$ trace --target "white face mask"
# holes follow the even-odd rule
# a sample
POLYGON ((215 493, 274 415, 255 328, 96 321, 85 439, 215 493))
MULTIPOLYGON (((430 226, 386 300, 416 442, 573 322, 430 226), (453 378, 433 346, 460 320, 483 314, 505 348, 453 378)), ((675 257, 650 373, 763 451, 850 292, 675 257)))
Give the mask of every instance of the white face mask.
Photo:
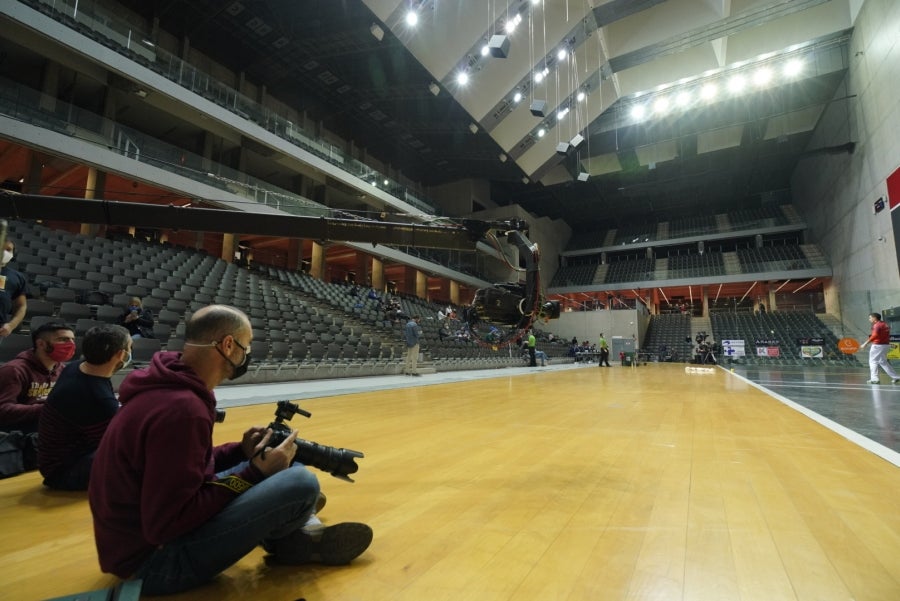
POLYGON ((0 266, 4 266, 8 264, 12 260, 13 256, 12 252, 8 250, 4 250, 2 255, 2 259, 0 259, 0 266))

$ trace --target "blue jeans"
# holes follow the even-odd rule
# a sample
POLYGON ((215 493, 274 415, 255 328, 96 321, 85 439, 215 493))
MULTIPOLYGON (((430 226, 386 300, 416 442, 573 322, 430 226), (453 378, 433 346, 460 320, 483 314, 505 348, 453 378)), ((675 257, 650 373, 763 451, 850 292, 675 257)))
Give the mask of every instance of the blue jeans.
MULTIPOLYGON (((234 499, 218 514, 201 526, 177 539, 159 547, 132 577, 143 579, 142 592, 149 595, 170 594, 193 588, 210 580, 251 551, 265 540, 281 538, 302 527, 314 510, 319 491, 319 484, 316 476, 300 463, 265 479, 234 499)), ((245 466, 246 462, 219 474, 220 477, 239 471, 245 466)))

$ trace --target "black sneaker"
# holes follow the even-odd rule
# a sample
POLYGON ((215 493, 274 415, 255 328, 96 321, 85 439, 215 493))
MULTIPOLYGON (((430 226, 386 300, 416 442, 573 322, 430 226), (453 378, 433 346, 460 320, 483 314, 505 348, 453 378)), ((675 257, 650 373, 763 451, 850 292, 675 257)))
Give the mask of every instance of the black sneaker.
POLYGON ((271 552, 276 563, 288 565, 299 565, 309 563, 318 563, 326 565, 346 565, 365 551, 371 543, 373 536, 373 530, 366 524, 349 522, 327 527, 315 533, 309 533, 299 529, 286 537, 272 541, 266 547, 271 552))

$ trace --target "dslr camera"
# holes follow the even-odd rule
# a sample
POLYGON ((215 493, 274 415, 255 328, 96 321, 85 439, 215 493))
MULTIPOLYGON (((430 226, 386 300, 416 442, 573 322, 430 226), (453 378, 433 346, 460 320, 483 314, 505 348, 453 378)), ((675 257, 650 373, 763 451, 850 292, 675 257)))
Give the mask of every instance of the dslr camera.
MULTIPOLYGON (((350 482, 354 482, 348 475, 359 471, 355 459, 364 457, 363 453, 358 451, 321 445, 298 437, 294 441, 297 448, 294 460, 329 473, 335 477, 350 482)), ((282 443, 291 433, 291 429, 285 422, 290 421, 298 413, 308 418, 312 415, 289 400, 278 401, 274 421, 267 426, 272 432, 268 445, 274 447, 282 443)))

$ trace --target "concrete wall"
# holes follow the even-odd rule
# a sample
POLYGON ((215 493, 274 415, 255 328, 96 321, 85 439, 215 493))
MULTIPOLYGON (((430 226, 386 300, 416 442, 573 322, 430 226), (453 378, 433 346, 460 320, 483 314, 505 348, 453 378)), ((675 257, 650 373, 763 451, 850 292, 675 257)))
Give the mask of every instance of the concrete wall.
POLYGON ((809 146, 810 150, 856 141, 854 154, 813 156, 800 162, 793 179, 794 202, 809 225, 812 239, 821 245, 834 268, 834 284, 826 290, 827 310, 856 328, 868 331, 867 313, 897 305, 900 291, 896 244, 900 232, 893 231, 890 210, 873 214, 873 203, 880 197, 887 195, 886 178, 900 166, 900 11, 898 0, 866 0, 856 19, 850 47, 848 77, 819 123, 809 146), (837 100, 847 96, 856 96, 846 100, 837 100))
POLYGON ((645 309, 637 310, 608 310, 563 312, 558 320, 552 320, 547 323, 540 322, 536 324, 536 328, 545 332, 551 332, 565 340, 570 340, 575 336, 579 342, 587 340, 594 344, 598 341, 600 332, 604 333, 608 341, 615 337, 636 338, 639 346, 645 334, 649 320, 649 315, 645 309))

